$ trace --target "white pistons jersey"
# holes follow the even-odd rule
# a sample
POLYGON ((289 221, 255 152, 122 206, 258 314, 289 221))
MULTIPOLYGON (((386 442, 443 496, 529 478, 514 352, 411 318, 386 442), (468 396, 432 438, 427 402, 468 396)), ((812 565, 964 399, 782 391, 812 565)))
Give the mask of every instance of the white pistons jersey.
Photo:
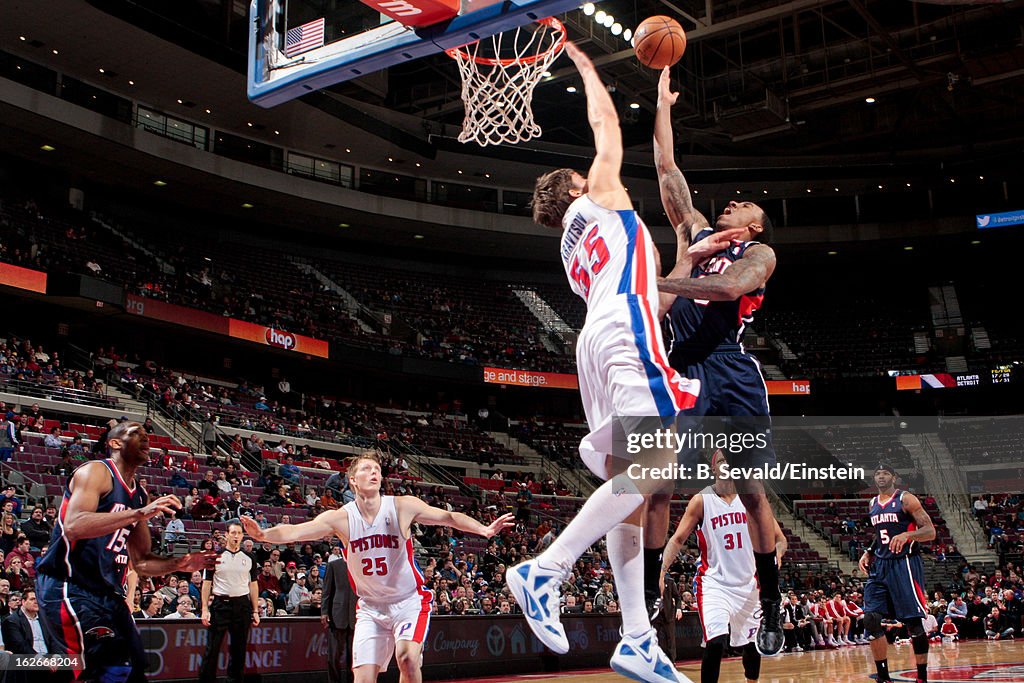
POLYGON ((755 563, 747 521, 747 513, 738 495, 728 503, 709 486, 700 493, 703 498, 703 519, 697 531, 701 560, 695 580, 698 585, 719 587, 741 590, 755 590, 757 586, 755 563))
POLYGON ((344 507, 348 517, 349 541, 344 551, 352 583, 359 598, 374 603, 393 603, 418 595, 430 597, 423 585, 423 577, 415 562, 411 538, 404 539, 400 528, 394 496, 381 495, 381 504, 376 517, 370 524, 365 521, 355 501, 347 503, 344 507))
POLYGON ((610 210, 600 206, 584 194, 570 205, 563 219, 563 234, 561 242, 561 256, 571 289, 587 302, 589 323, 596 311, 602 311, 614 303, 624 304, 626 295, 635 295, 645 300, 650 309, 656 314, 658 310, 657 274, 654 244, 646 227, 634 210, 610 210))

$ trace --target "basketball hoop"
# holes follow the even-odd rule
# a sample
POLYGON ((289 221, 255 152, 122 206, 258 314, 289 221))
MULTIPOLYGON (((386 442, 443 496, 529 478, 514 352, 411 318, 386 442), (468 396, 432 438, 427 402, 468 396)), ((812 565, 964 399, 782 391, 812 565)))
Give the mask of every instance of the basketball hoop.
POLYGON ((561 22, 552 17, 538 20, 539 28, 517 27, 516 31, 496 34, 489 39, 445 51, 458 64, 463 83, 462 96, 465 106, 463 128, 458 138, 460 142, 476 141, 481 146, 506 143, 513 144, 539 136, 543 130, 534 120, 531 105, 534 90, 549 67, 562 51, 566 40, 566 31, 561 22))

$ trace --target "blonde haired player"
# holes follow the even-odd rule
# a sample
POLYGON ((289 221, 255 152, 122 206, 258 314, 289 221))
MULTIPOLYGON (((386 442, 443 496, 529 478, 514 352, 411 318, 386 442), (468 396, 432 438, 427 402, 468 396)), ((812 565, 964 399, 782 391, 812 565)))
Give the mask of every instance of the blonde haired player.
POLYGON ((464 514, 434 508, 412 496, 381 496, 382 473, 378 456, 373 451, 354 456, 346 470, 356 499, 339 509, 326 511, 310 521, 300 524, 282 524, 263 531, 252 518, 245 517, 241 520, 246 532, 256 541, 280 544, 317 540, 334 533, 343 541, 349 574, 359 599, 352 646, 352 662, 355 683, 372 683, 396 655, 402 683, 420 683, 422 646, 428 632, 433 593, 424 587, 423 577, 415 561, 410 526, 415 523, 435 526, 446 526, 489 538, 515 523, 512 514, 503 515, 487 526, 464 514))
MULTIPOLYGON (((728 467, 724 454, 719 450, 712 455, 712 468, 717 477, 716 482, 691 498, 676 530, 666 546, 661 572, 662 580, 689 536, 696 531, 700 553, 700 564, 694 580, 694 590, 702 631, 704 650, 701 668, 701 683, 717 683, 726 644, 741 649, 746 682, 753 683, 759 679, 761 656, 753 643, 760 623, 761 611, 753 551, 746 510, 736 491, 734 480, 722 476, 728 467)), ((789 544, 776 520, 773 526, 778 566, 789 544)))

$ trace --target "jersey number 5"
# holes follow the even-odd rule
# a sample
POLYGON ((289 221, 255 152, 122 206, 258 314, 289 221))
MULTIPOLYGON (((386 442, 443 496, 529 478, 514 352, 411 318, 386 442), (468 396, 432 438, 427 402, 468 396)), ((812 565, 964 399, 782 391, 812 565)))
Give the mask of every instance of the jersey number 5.
POLYGON ((610 259, 610 254, 604 239, 598 235, 599 226, 595 225, 584 238, 582 244, 587 257, 585 267, 581 262, 578 254, 575 259, 570 270, 570 275, 573 280, 578 283, 585 296, 588 296, 592 277, 596 275, 603 269, 610 259))
POLYGON ((888 545, 890 541, 889 531, 883 528, 878 530, 880 540, 883 545, 888 545))
POLYGON ((388 569, 385 558, 376 558, 376 561, 372 558, 364 558, 362 561, 363 574, 367 576, 371 576, 375 574, 379 576, 384 576, 388 574, 388 569))

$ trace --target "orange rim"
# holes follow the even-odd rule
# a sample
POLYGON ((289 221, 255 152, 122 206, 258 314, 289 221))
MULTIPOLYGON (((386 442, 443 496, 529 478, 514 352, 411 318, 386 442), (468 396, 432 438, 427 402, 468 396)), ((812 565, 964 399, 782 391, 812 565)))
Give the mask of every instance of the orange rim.
MULTIPOLYGON (((446 50, 446 54, 453 58, 460 58, 473 61, 483 66, 498 66, 507 67, 515 64, 528 65, 536 63, 551 53, 559 51, 563 48, 567 38, 566 31, 563 24, 557 19, 553 17, 540 19, 537 23, 547 26, 559 33, 559 37, 552 47, 535 55, 519 58, 511 58, 503 59, 499 58, 477 57, 463 50, 464 46, 446 50)), ((480 43, 478 41, 466 45, 480 43)))

